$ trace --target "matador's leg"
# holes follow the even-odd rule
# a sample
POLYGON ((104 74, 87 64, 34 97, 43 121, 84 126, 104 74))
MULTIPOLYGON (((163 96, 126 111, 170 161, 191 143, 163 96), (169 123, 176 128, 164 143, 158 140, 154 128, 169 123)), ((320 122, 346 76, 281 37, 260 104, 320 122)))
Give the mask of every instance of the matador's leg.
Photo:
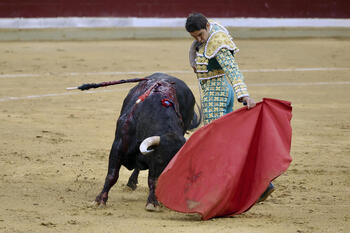
POLYGON ((228 86, 225 77, 211 79, 206 81, 205 85, 203 85, 203 93, 202 104, 204 119, 204 124, 208 124, 212 121, 219 118, 229 112, 228 107, 232 109, 232 97, 228 94, 233 93, 229 84, 228 86))

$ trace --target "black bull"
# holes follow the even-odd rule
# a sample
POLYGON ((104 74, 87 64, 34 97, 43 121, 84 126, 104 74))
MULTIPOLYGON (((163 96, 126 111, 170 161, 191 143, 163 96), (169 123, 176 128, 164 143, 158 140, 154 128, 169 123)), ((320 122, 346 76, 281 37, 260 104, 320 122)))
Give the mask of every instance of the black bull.
POLYGON ((108 199, 108 193, 112 186, 117 182, 121 165, 125 166, 129 171, 135 169, 129 180, 128 185, 135 190, 136 186, 139 170, 149 169, 148 177, 149 195, 147 200, 146 209, 151 210, 156 209, 159 205, 155 195, 156 182, 161 173, 173 157, 186 141, 184 137, 185 131, 195 128, 200 124, 201 114, 199 118, 194 110, 195 103, 195 99, 192 92, 184 82, 174 77, 161 73, 155 73, 130 90, 123 103, 122 109, 118 120, 114 140, 109 157, 108 173, 105 179, 104 187, 95 200, 96 205, 105 205, 108 199))

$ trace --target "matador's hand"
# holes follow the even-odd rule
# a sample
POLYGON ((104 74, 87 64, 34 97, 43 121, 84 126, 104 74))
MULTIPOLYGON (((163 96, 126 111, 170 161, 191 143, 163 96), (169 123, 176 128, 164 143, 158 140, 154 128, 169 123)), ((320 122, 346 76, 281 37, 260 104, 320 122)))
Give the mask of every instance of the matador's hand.
POLYGON ((242 103, 243 101, 244 105, 247 105, 247 108, 250 109, 256 106, 256 104, 254 100, 251 98, 246 96, 242 98, 242 103))

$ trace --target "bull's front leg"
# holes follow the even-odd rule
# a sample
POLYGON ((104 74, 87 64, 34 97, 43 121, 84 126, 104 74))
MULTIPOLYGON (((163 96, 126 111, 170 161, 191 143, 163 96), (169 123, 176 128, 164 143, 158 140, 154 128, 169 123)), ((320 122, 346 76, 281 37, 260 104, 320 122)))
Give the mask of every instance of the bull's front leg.
POLYGON ((103 188, 100 194, 96 197, 95 201, 95 205, 97 206, 101 205, 105 206, 108 199, 108 194, 113 185, 116 183, 119 177, 119 172, 121 165, 121 156, 119 152, 119 148, 117 142, 115 141, 112 146, 109 157, 108 173, 107 174, 103 188))
POLYGON ((135 168, 128 181, 127 186, 131 188, 133 190, 135 190, 137 187, 138 182, 138 178, 140 170, 137 168, 135 168))
POLYGON ((149 174, 148 178, 149 194, 146 205, 146 210, 149 211, 158 211, 160 210, 160 206, 155 195, 155 192, 157 179, 152 177, 149 174))

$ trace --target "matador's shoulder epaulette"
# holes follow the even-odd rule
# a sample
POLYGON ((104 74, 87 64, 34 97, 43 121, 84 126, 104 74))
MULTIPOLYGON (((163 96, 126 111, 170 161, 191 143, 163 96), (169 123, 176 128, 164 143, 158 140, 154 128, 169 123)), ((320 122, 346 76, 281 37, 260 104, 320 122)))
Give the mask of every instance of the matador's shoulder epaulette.
POLYGON ((239 50, 233 41, 232 37, 226 32, 224 31, 219 30, 212 33, 207 41, 207 42, 205 46, 204 56, 208 59, 215 57, 218 51, 223 48, 227 48, 227 49, 235 52, 239 50))

